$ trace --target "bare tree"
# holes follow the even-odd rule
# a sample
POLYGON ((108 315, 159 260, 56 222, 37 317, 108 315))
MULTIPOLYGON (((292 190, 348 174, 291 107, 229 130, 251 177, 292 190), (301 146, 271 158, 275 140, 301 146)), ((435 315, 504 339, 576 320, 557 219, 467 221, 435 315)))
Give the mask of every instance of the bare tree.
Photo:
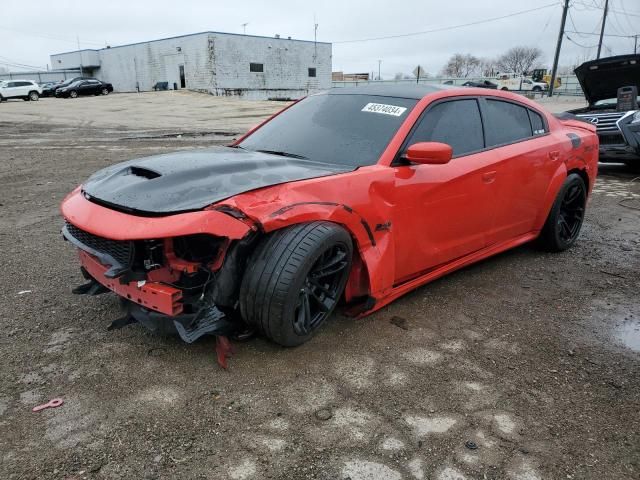
POLYGON ((541 58, 543 53, 542 50, 536 47, 518 46, 510 49, 497 59, 497 66, 504 72, 509 72, 521 74, 529 71, 541 58))
POLYGON ((497 60, 492 58, 481 58, 480 61, 479 69, 482 76, 488 77, 492 77, 496 75, 499 69, 497 65, 497 60))
POLYGON ((465 78, 478 73, 480 64, 480 60, 475 56, 468 54, 462 54, 456 53, 449 59, 442 72, 446 76, 465 78))

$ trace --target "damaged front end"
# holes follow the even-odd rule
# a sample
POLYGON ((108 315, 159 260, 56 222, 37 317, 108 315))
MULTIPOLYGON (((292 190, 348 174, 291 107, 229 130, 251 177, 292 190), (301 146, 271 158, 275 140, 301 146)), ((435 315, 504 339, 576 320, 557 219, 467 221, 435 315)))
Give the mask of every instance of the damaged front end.
POLYGON ((125 314, 112 323, 109 329, 120 328, 135 322, 160 335, 178 334, 185 342, 190 343, 205 335, 215 335, 217 339, 218 362, 226 369, 226 359, 231 353, 227 337, 244 338, 250 334, 247 326, 236 313, 237 298, 248 249, 257 237, 257 232, 252 230, 243 238, 233 241, 228 238, 202 233, 159 239, 131 240, 113 240, 89 233, 67 221, 62 230, 63 237, 77 247, 83 275, 89 282, 74 289, 74 293, 95 295, 111 291, 120 296, 125 314))

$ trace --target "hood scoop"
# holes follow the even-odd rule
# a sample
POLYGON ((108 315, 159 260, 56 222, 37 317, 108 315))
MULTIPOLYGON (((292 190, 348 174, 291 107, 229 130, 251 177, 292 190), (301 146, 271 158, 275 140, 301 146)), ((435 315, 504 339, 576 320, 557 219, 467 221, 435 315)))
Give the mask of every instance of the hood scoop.
POLYGON ((161 174, 152 170, 145 168, 137 166, 130 166, 129 169, 129 174, 145 178, 151 180, 157 178, 161 176, 161 174))

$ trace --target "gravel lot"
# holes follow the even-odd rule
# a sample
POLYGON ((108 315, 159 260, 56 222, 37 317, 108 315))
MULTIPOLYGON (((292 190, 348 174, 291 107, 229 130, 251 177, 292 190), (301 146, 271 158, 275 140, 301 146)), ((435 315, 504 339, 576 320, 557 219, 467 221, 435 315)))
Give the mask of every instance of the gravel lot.
MULTIPOLYGON (((0 376, 0 479, 135 479, 139 478, 276 479, 590 479, 636 479, 640 477, 640 181, 631 182, 639 175, 619 165, 602 166, 579 243, 565 254, 545 254, 528 245, 502 254, 419 289, 369 317, 357 321, 338 315, 312 342, 295 349, 282 349, 259 337, 239 346, 227 372, 215 364, 213 340, 207 339, 188 346, 178 340, 157 338, 136 325, 112 332, 105 329, 119 314, 116 296, 76 297, 69 290, 82 281, 73 249, 61 239, 58 206, 64 195, 98 168, 133 157, 224 143, 284 105, 276 102, 246 102, 187 93, 160 92, 67 100, 44 99, 36 103, 11 101, 0 105, 0 256, 2 266, 0 308, 2 366, 0 376), (65 398, 61 407, 32 414, 31 407, 55 397, 65 398)), ((575 102, 549 104, 555 110, 570 108, 575 102)))

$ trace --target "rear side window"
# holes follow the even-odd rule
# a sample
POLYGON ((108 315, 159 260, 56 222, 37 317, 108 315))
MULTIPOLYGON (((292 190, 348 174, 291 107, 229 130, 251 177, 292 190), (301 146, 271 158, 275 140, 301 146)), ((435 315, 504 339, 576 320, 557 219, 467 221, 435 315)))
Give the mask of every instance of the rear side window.
POLYGON ((527 108, 512 103, 496 100, 487 99, 486 102, 484 112, 487 142, 487 147, 512 143, 528 138, 532 136, 532 129, 527 108))
POLYGON ((484 144, 482 122, 477 101, 473 99, 465 99, 440 103, 427 110, 409 139, 408 145, 420 142, 429 142, 429 141, 446 143, 452 147, 454 157, 463 155, 484 149, 484 144))
POLYGON ((545 125, 543 119, 541 115, 529 109, 529 113, 531 124, 533 131, 533 135, 540 135, 546 133, 545 125))

